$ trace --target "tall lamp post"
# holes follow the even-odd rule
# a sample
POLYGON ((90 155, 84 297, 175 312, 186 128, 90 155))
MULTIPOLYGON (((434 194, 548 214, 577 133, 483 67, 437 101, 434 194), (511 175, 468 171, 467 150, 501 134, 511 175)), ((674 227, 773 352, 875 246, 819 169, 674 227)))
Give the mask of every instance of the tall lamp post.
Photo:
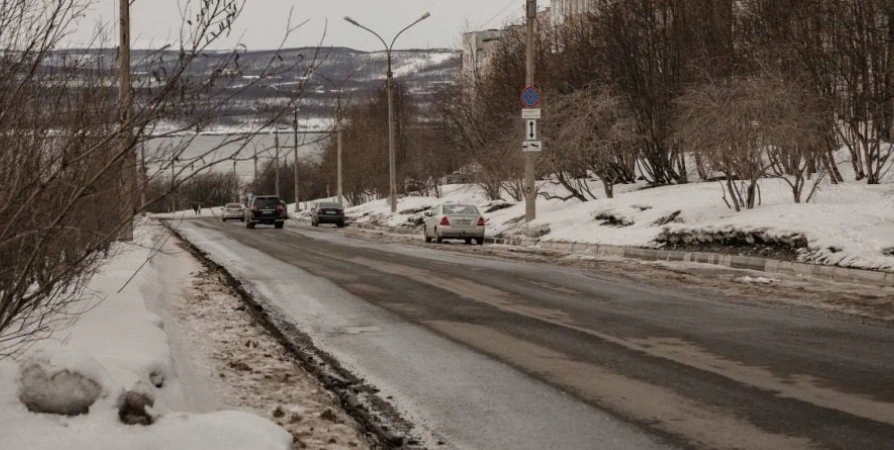
POLYGON ((426 12, 424 15, 397 33, 389 46, 386 42, 380 35, 347 16, 343 19, 352 24, 367 31, 377 37, 385 47, 388 67, 387 72, 388 115, 389 127, 389 163, 390 179, 389 200, 392 214, 396 213, 397 208, 396 167, 394 140, 394 131, 393 90, 392 51, 395 43, 399 36, 406 31, 420 22, 430 17, 430 13, 426 12))

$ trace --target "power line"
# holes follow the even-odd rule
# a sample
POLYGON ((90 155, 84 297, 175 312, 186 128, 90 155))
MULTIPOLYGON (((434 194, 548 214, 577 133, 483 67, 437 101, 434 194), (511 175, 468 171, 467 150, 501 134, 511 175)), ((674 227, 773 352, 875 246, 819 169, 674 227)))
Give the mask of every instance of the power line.
POLYGON ((509 0, 501 10, 495 14, 485 22, 477 27, 479 30, 483 29, 496 19, 501 16, 509 10, 513 5, 518 3, 518 0, 509 0))

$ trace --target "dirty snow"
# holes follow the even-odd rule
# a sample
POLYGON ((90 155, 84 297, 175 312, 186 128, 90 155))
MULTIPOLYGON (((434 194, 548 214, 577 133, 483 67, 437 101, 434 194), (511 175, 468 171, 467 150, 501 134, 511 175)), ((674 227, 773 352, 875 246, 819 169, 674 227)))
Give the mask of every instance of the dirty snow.
POLYGON ((338 407, 339 399, 296 365, 286 349, 257 324, 243 302, 238 298, 219 275, 194 264, 185 268, 196 271, 184 295, 171 302, 172 314, 192 352, 191 357, 201 362, 211 376, 206 382, 213 385, 224 403, 228 405, 236 405, 266 417, 288 430, 294 438, 298 448, 361 449, 370 447, 359 433, 357 424, 338 407))
POLYGON ((209 448, 283 450, 292 447, 292 435, 271 421, 247 412, 225 411, 198 413, 194 411, 208 410, 208 405, 171 401, 175 399, 208 397, 214 394, 186 395, 209 388, 202 383, 193 382, 186 384, 175 369, 184 366, 173 358, 163 319, 148 310, 147 305, 166 293, 171 284, 177 285, 179 278, 161 278, 159 269, 152 264, 143 265, 163 237, 157 225, 145 221, 137 230, 137 245, 128 245, 89 283, 86 312, 77 323, 68 329, 57 332, 53 339, 39 342, 17 358, 0 360, 0 449, 115 449, 120 448, 161 449, 204 449, 209 448), (119 421, 116 403, 122 391, 151 385, 157 401, 152 413, 159 416, 156 423, 148 427, 122 425, 119 421), (45 397, 37 400, 64 406, 80 401, 92 403, 87 414, 68 416, 31 413, 19 399, 20 393, 28 394, 26 387, 42 391, 45 397), (93 380, 102 388, 95 402, 90 402, 89 382, 83 380, 93 380), (78 373, 59 385, 47 376, 78 373))
POLYGON ((765 277, 760 277, 743 276, 734 279, 738 282, 745 283, 770 284, 780 281, 777 279, 765 277))

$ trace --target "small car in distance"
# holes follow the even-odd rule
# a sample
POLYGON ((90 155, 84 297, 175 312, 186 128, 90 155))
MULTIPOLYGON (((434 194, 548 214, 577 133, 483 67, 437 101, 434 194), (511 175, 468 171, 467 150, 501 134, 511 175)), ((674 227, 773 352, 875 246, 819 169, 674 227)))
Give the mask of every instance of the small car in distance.
POLYGON ((257 196, 252 199, 249 208, 245 208, 244 218, 247 228, 254 229, 257 224, 272 224, 278 229, 283 228, 286 215, 285 208, 280 200, 277 196, 269 195, 264 196, 257 196))
POLYGON ((471 244, 473 240, 479 245, 483 245, 485 237, 485 220, 475 205, 451 204, 440 204, 425 213, 424 237, 426 242, 436 241, 440 243, 447 239, 462 239, 467 244, 471 244))
POLYGON ((345 214, 343 206, 338 203, 332 202, 323 202, 315 205, 311 213, 311 220, 312 226, 317 227, 321 224, 329 223, 341 228, 345 226, 345 214))
POLYGON ((221 219, 224 223, 229 220, 235 220, 244 221, 244 208, 242 204, 238 203, 229 203, 224 206, 221 215, 221 219))

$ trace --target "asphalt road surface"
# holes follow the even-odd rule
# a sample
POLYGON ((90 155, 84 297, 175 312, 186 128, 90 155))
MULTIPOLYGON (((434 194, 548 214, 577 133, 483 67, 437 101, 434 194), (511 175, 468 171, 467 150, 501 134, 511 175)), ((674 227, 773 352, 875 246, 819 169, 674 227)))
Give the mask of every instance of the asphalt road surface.
POLYGON ((682 288, 576 268, 456 253, 433 247, 355 239, 333 230, 312 230, 288 224, 286 231, 267 228, 248 230, 240 223, 222 224, 208 219, 175 223, 185 237, 249 283, 255 292, 276 303, 327 352, 378 387, 417 425, 425 439, 445 441, 441 448, 508 449, 624 449, 669 448, 756 449, 894 449, 894 329, 727 301, 720 295, 695 294, 682 288))

